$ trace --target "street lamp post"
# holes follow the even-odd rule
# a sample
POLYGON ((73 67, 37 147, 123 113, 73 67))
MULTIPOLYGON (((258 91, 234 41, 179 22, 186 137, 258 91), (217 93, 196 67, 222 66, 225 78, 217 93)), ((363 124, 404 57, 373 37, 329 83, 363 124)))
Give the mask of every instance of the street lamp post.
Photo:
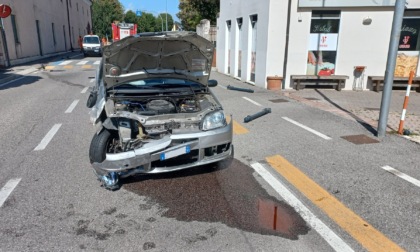
POLYGON ((161 20, 161 30, 163 33, 163 20, 161 16, 161 14, 159 14, 159 16, 161 20))

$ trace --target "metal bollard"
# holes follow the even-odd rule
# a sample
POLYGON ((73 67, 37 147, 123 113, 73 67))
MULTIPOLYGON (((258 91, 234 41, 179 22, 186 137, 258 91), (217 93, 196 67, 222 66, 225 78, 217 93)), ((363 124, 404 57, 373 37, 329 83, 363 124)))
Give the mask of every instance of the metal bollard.
POLYGON ((233 90, 246 92, 253 93, 254 93, 254 90, 250 89, 249 89, 234 87, 230 85, 229 86, 228 84, 227 89, 233 90))
POLYGON ((244 119, 245 124, 246 123, 251 121, 266 114, 271 113, 271 108, 264 108, 263 110, 255 114, 246 116, 244 119))

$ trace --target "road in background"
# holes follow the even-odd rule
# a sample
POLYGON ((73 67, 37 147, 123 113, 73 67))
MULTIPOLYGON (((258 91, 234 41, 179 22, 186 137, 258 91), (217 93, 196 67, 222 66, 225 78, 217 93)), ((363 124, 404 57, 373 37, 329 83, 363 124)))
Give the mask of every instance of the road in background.
POLYGON ((303 251, 331 251, 341 248, 359 251, 371 248, 369 243, 351 230, 361 224, 356 221, 345 226, 331 212, 346 211, 323 204, 338 201, 367 227, 362 231, 373 235, 385 244, 392 244, 412 252, 420 247, 418 214, 420 207, 418 196, 420 188, 382 168, 389 166, 415 179, 420 179, 418 154, 420 145, 400 137, 391 135, 379 141, 366 125, 309 106, 276 92, 272 92, 251 86, 217 73, 211 75, 219 81, 219 86, 212 88, 235 124, 235 158, 213 165, 168 174, 139 176, 125 180, 122 189, 112 192, 101 188, 89 164, 88 151, 90 141, 94 133, 85 104, 88 94, 86 87, 91 86, 97 58, 77 58, 59 60, 46 64, 45 70, 41 70, 0 88, 0 103, 2 114, 0 122, 0 167, 0 189, 11 180, 21 179, 0 208, 0 251, 64 250, 137 251, 141 250, 204 251, 276 251, 280 250, 303 251), (308 181, 319 187, 319 198, 306 195, 305 188, 275 167, 285 167, 284 160, 308 181), (247 116, 258 112, 269 107, 272 112, 248 123, 242 121, 247 116), (227 84, 254 89, 254 94, 227 90, 227 84), (282 186, 273 186, 254 167, 263 169, 282 186), (325 229, 319 229, 314 223, 325 225, 325 229), (290 195, 294 196, 297 201, 290 201, 290 195))

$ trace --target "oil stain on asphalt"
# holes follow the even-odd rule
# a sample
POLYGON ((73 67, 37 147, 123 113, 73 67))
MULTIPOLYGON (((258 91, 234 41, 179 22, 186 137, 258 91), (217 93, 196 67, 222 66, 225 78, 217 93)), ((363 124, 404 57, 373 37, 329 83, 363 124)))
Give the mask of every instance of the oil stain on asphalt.
POLYGON ((301 216, 288 204, 269 195, 256 180, 252 174, 253 170, 248 166, 235 159, 231 159, 219 163, 171 173, 147 175, 142 175, 124 180, 124 188, 139 195, 148 197, 151 204, 157 204, 166 209, 163 216, 169 218, 174 218, 180 221, 221 222, 231 227, 250 232, 266 235, 275 235, 296 241, 299 235, 306 235, 310 229, 301 216))

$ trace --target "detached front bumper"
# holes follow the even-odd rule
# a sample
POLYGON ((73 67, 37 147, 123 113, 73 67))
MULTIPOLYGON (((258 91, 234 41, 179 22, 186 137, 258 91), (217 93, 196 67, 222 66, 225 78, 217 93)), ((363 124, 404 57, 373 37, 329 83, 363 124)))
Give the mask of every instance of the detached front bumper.
POLYGON ((180 134, 174 134, 146 144, 140 148, 131 151, 113 154, 107 154, 105 160, 100 163, 93 163, 92 165, 98 175, 105 175, 110 172, 119 172, 123 173, 135 169, 137 173, 161 173, 175 171, 215 162, 225 159, 231 156, 232 152, 232 143, 233 125, 232 120, 229 124, 222 128, 198 133, 180 134))

